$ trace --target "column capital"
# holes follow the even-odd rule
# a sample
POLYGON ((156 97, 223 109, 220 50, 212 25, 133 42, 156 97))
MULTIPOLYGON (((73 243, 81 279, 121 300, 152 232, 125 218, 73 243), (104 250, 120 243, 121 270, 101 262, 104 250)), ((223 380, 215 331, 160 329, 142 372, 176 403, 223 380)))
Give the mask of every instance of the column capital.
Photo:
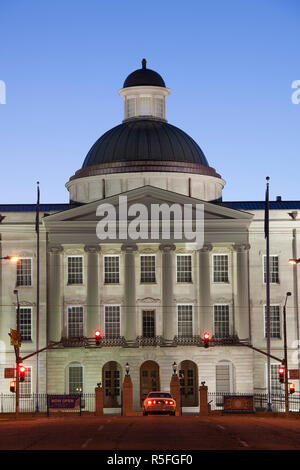
POLYGON ((205 243, 201 249, 199 249, 200 254, 201 253, 203 253, 211 251, 213 248, 212 244, 207 243, 206 245, 205 243))
POLYGON ((241 252, 248 251, 250 248, 250 244, 237 244, 233 245, 233 250, 237 252, 241 252))
POLYGON ((98 245, 87 245, 84 247, 84 251, 88 253, 97 253, 101 251, 101 247, 98 245))
POLYGON ((170 252, 176 250, 176 246, 173 244, 162 244, 159 246, 159 250, 160 250, 166 253, 166 252, 170 252))
POLYGON ((54 254, 59 254, 63 252, 64 250, 64 248, 60 245, 54 245, 49 247, 48 248, 48 252, 54 254))
POLYGON ((136 244, 123 244, 121 248, 121 250, 125 252, 126 253, 132 253, 138 250, 138 248, 136 244))

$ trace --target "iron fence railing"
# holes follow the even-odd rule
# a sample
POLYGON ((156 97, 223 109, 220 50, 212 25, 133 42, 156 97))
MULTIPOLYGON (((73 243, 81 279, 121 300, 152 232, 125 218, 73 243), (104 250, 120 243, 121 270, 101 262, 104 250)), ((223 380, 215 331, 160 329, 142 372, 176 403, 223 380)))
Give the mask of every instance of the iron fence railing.
MULTIPOLYGON (((265 411, 267 407, 268 401, 268 393, 257 393, 253 394, 245 393, 233 393, 232 396, 246 396, 253 395, 254 401, 254 407, 256 411, 265 411)), ((211 410, 223 410, 224 400, 224 395, 228 396, 232 395, 226 392, 213 393, 209 392, 208 395, 208 400, 211 406, 211 410)), ((282 394, 271 394, 271 403, 273 412, 285 412, 285 395, 281 393, 282 394)), ((289 411, 294 412, 300 412, 300 393, 298 392, 292 395, 289 395, 289 411)))
MULTIPOLYGON (((21 395, 19 399, 19 412, 24 413, 47 412, 48 394, 33 394, 28 395, 24 396, 21 395)), ((15 407, 16 399, 15 394, 6 394, 0 393, 0 413, 11 413, 15 412, 15 407)), ((84 412, 84 411, 93 412, 95 411, 95 393, 83 393, 81 396, 81 411, 84 412)), ((68 410, 66 408, 65 412, 74 412, 72 409, 68 410)))

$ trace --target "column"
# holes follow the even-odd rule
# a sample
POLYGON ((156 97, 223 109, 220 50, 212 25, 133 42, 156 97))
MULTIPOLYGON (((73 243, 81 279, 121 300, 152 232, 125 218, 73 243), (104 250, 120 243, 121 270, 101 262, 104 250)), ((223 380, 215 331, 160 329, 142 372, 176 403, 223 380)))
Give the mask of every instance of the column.
POLYGON ((137 245, 123 245, 121 250, 125 252, 124 259, 125 257, 124 268, 124 306, 125 330, 125 337, 128 343, 135 343, 137 335, 136 332, 136 287, 135 264, 135 251, 137 251, 137 245))
POLYGON ((173 260, 174 256, 172 252, 176 249, 175 245, 171 244, 163 244, 159 247, 162 252, 162 304, 163 326, 163 337, 166 342, 172 342, 177 331, 177 322, 176 313, 174 310, 173 300, 174 288, 174 262, 173 260))
POLYGON ((58 245, 50 247, 48 251, 49 261, 49 273, 48 280, 49 278, 48 297, 48 341, 60 341, 62 334, 63 295, 63 275, 62 256, 63 250, 62 246, 58 245))
POLYGON ((236 252, 236 278, 237 290, 235 310, 234 314, 235 326, 235 331, 238 336, 240 340, 245 340, 250 337, 250 333, 249 324, 250 326, 249 317, 250 314, 249 309, 249 284, 248 261, 248 252, 251 246, 247 244, 241 244, 239 245, 234 245, 234 249, 236 252))
POLYGON ((94 246, 85 246, 84 250, 87 254, 87 309, 86 316, 87 314, 86 325, 86 333, 87 337, 93 337, 94 330, 99 328, 99 287, 98 274, 99 270, 98 267, 99 255, 100 247, 96 245, 94 246))
POLYGON ((200 308, 200 317, 199 334, 202 336, 204 332, 209 332, 212 337, 214 329, 213 320, 213 309, 211 305, 211 277, 212 275, 210 265, 210 252, 212 249, 212 245, 207 244, 202 247, 199 251, 199 286, 200 308))

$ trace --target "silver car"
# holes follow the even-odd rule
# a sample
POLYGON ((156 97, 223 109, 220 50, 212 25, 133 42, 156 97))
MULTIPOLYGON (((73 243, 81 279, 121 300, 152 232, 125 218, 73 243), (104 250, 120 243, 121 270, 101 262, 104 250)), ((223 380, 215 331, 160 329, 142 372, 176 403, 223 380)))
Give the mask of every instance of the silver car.
POLYGON ((176 403, 174 399, 170 393, 166 392, 154 391, 156 392, 150 392, 145 399, 143 403, 143 415, 147 415, 150 413, 164 413, 172 415, 175 415, 176 403))

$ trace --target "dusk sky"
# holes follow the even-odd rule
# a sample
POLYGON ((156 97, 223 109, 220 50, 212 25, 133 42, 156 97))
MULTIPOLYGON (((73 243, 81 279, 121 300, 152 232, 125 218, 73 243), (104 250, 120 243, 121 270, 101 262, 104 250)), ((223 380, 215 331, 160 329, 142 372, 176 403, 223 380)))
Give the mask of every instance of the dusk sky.
POLYGON ((270 175, 270 197, 282 196, 283 200, 300 200, 300 104, 292 103, 292 82, 300 79, 300 0, 159 0, 53 0, 49 1, 27 0, 0 0, 0 80, 6 84, 6 104, 0 104, 1 203, 34 203, 36 199, 36 181, 40 181, 41 203, 68 202, 68 192, 64 185, 81 166, 90 147, 104 132, 121 123, 123 116, 123 102, 118 92, 128 74, 140 67, 142 58, 147 58, 147 66, 161 74, 172 94, 167 99, 167 118, 170 123, 183 129, 199 144, 210 164, 227 182, 223 195, 223 200, 264 200, 265 177, 270 175))

